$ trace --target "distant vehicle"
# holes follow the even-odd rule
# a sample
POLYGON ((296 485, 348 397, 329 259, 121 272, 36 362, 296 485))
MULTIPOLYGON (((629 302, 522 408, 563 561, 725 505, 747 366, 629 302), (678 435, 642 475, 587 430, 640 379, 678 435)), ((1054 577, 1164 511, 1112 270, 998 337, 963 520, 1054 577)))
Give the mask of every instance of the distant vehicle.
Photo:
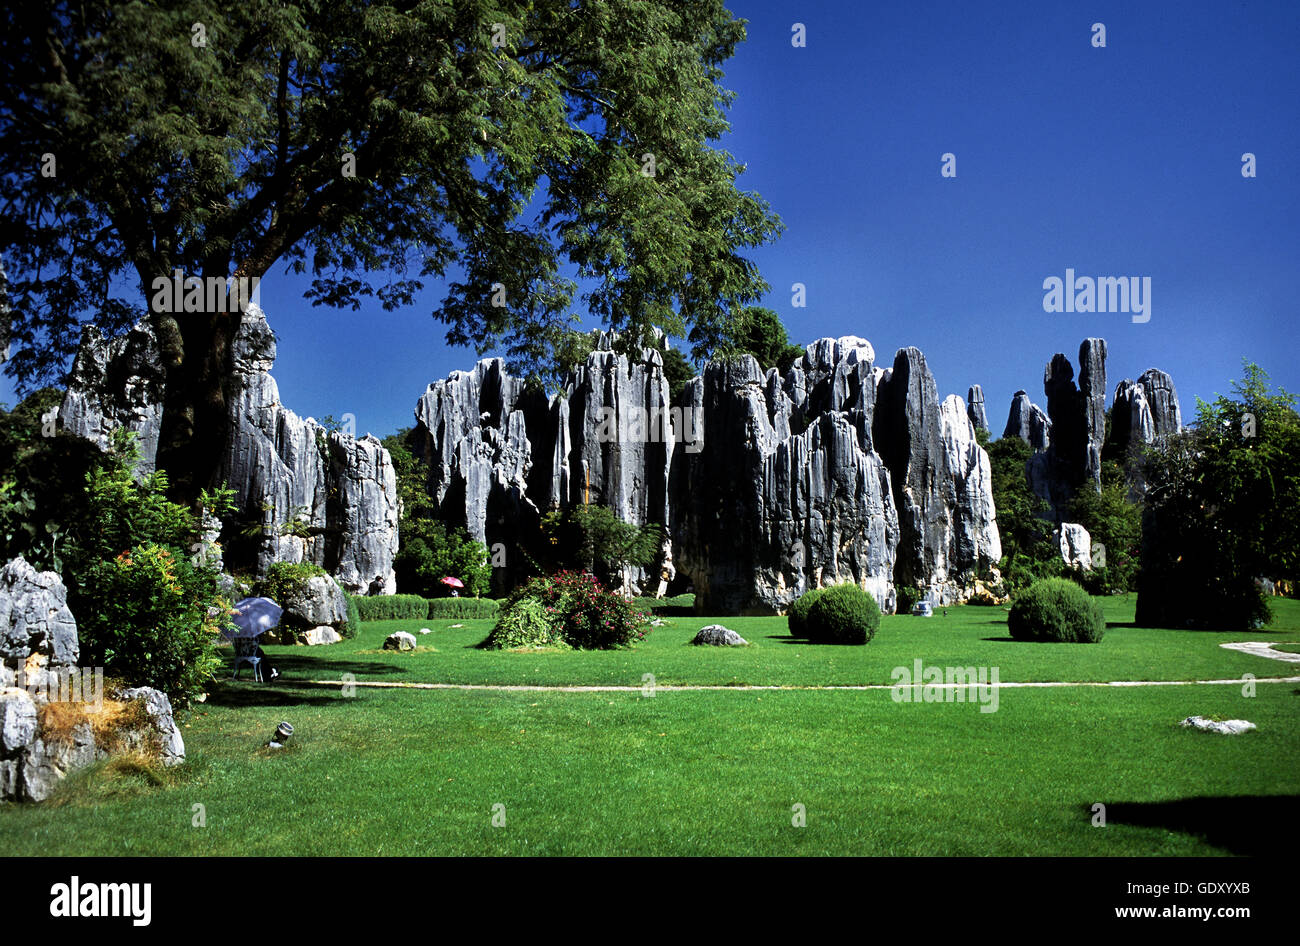
POLYGON ((919 601, 913 606, 911 614, 915 616, 928 617, 933 617, 933 610, 930 601, 919 601))

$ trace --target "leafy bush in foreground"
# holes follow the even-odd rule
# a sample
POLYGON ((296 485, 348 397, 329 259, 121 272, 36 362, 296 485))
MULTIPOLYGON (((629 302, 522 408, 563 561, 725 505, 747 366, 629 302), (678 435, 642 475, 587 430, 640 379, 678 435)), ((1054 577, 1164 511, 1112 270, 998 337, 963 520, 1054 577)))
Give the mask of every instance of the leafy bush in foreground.
POLYGON ((806 628, 809 640, 820 643, 851 644, 865 644, 873 638, 880 621, 880 610, 873 596, 855 584, 842 584, 826 588, 813 602, 807 613, 806 628))
POLYGON ((1008 621, 1010 635, 1017 640, 1030 641, 1095 643, 1101 640, 1106 625, 1101 605, 1092 599, 1082 587, 1068 579, 1050 578, 1036 582, 1014 599, 1008 621))
POLYGON ((513 602, 502 614, 484 645, 495 649, 564 646, 565 642, 556 631, 554 624, 540 600, 535 597, 523 597, 513 602))

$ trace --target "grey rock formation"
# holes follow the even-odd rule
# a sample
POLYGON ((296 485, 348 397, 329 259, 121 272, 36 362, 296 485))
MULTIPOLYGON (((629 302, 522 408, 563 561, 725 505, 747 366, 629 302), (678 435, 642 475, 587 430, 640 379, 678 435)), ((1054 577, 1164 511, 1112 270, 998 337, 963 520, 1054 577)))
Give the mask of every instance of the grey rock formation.
POLYGON ((696 645, 723 646, 743 646, 749 643, 734 631, 722 625, 715 624, 706 626, 700 629, 690 643, 696 645))
POLYGON ((24 685, 43 686, 45 674, 75 666, 79 655, 79 643, 75 621, 67 605, 67 591, 60 577, 55 572, 38 572, 20 556, 0 568, 0 687, 15 685, 21 673, 24 685))
POLYGON ((283 608, 279 626, 264 636, 268 643, 302 643, 315 645, 336 642, 342 638, 339 632, 347 622, 347 604, 343 591, 332 577, 323 574, 310 577, 297 589, 285 595, 283 601, 278 602, 283 608))
MULTIPOLYGON (((377 439, 327 431, 311 418, 302 419, 280 403, 277 385, 269 373, 275 357, 275 338, 259 307, 249 306, 233 345, 227 391, 230 423, 226 453, 218 469, 210 472, 212 483, 226 482, 235 489, 241 515, 226 524, 230 539, 246 545, 239 554, 231 554, 231 542, 226 543, 227 556, 262 573, 274 561, 308 561, 325 567, 347 590, 360 594, 395 591, 392 562, 397 550, 398 501, 392 461, 377 439), (263 535, 250 550, 239 535, 241 524, 262 522, 263 535)), ((156 341, 148 322, 140 322, 125 338, 106 343, 95 329, 86 329, 60 412, 63 428, 105 446, 110 430, 122 425, 141 434, 144 472, 154 468, 164 383, 156 341)))
POLYGON ((694 587, 698 609, 714 613, 773 613, 810 588, 849 580, 872 592, 884 610, 892 612, 900 542, 899 503, 906 497, 912 518, 906 577, 948 601, 960 598, 976 574, 1000 557, 986 460, 960 397, 943 411, 920 352, 900 353, 894 370, 880 371, 870 342, 853 336, 815 341, 784 377, 747 357, 708 365, 670 405, 660 354, 651 348, 630 356, 609 350, 612 339, 604 334, 558 395, 547 400, 512 377, 495 358, 430 385, 416 408, 418 439, 430 470, 429 491, 442 518, 492 546, 534 534, 542 511, 584 501, 608 505, 626 522, 662 524, 667 532, 660 560, 645 574, 628 575, 628 586, 657 592, 694 587), (883 418, 877 390, 891 391, 883 418), (879 444, 888 439, 896 472, 879 444), (896 371, 901 379, 896 387, 884 381, 896 371))
POLYGON ((1145 492, 1146 486, 1142 466, 1143 449, 1155 445, 1181 430, 1181 413, 1177 393, 1172 379, 1167 373, 1153 368, 1144 372, 1136 382, 1128 379, 1119 382, 1115 390, 1112 413, 1111 444, 1122 459, 1130 487, 1130 497, 1137 500, 1145 492))
POLYGON ((414 651, 417 646, 417 641, 414 635, 405 631, 399 631, 391 634, 386 638, 382 646, 382 650, 390 650, 402 652, 407 652, 414 651))
POLYGON ((1082 343, 1079 350, 1080 372, 1077 385, 1072 364, 1063 353, 1055 354, 1044 370, 1044 390, 1047 400, 1047 415, 1030 402, 1026 392, 1018 391, 1013 399, 1004 436, 1018 436, 1034 447, 1035 453, 1026 466, 1030 489, 1050 505, 1054 519, 1059 524, 1077 490, 1087 484, 1089 488, 1100 489, 1101 456, 1105 438, 1105 373, 1106 343, 1103 339, 1089 338, 1082 343))
POLYGON ((152 687, 138 687, 120 690, 111 695, 116 699, 123 702, 139 701, 149 722, 146 726, 130 730, 122 735, 123 747, 130 750, 141 751, 159 758, 164 766, 179 764, 185 760, 185 748, 182 736, 174 718, 172 705, 166 694, 152 687))
POLYGON ((984 394, 980 385, 976 384, 968 388, 967 407, 969 419, 976 430, 981 430, 988 433, 990 429, 988 424, 984 394))
POLYGON ((1032 403, 1026 391, 1020 389, 1013 396, 1007 422, 1002 436, 1006 437, 1015 436, 1026 442, 1036 451, 1046 451, 1050 445, 1052 437, 1051 420, 1043 409, 1032 403))
POLYGON ((154 471, 162 420, 165 376, 155 335, 147 322, 141 322, 120 338, 107 341, 93 324, 85 327, 69 378, 68 386, 59 410, 61 428, 95 442, 102 450, 107 448, 111 431, 122 426, 138 435, 142 458, 135 475, 141 477, 154 471))
POLYGON ((148 687, 111 693, 109 702, 103 699, 101 674, 92 693, 90 686, 66 685, 79 672, 75 665, 80 650, 75 620, 66 604, 66 591, 57 573, 37 571, 19 557, 0 568, 0 739, 0 799, 42 801, 69 772, 121 751, 143 751, 169 765, 184 759, 184 747, 167 695, 148 687), (111 711, 113 701, 121 703, 142 700, 145 720, 142 724, 136 714, 115 715, 97 727, 95 715, 111 711), (52 717, 54 729, 44 728, 40 707, 57 700, 65 709, 52 717))
POLYGON ((1091 546, 1091 536, 1081 524, 1073 523, 1063 523, 1053 534, 1054 541, 1058 543, 1064 563, 1068 566, 1078 568, 1084 571, 1090 571, 1092 567, 1091 546))
POLYGON ((920 350, 908 347, 897 352, 892 368, 885 371, 879 381, 874 424, 874 439, 891 474, 900 530, 896 582, 923 590, 941 605, 966 598, 974 582, 1002 556, 995 524, 988 457, 975 441, 975 433, 960 396, 951 397, 945 410, 939 404, 935 381, 920 350))

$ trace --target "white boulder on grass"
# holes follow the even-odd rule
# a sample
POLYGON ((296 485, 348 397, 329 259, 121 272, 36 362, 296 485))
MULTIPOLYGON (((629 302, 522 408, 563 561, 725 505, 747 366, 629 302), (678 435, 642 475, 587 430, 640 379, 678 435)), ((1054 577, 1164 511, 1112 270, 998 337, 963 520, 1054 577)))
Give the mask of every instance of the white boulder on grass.
POLYGON ((383 650, 392 650, 402 652, 415 651, 417 644, 415 636, 409 632, 405 631, 397 631, 387 637, 383 645, 383 650))
POLYGON ((1202 731, 1214 732, 1220 734, 1237 735, 1257 728, 1254 723, 1239 719, 1219 721, 1200 716, 1191 716, 1181 721, 1180 725, 1184 727, 1192 727, 1202 731))
POLYGON ((715 624, 701 628, 691 643, 695 645, 728 646, 740 646, 747 645, 747 641, 734 631, 723 626, 715 624))

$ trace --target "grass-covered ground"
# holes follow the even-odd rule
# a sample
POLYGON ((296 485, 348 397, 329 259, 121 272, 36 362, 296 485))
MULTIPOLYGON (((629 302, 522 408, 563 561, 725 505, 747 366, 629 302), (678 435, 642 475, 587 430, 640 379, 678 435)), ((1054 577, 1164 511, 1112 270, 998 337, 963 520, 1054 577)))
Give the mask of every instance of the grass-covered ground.
POLYGON ((48 804, 0 806, 0 845, 8 854, 376 854, 819 854, 1176 855, 1253 852, 1286 843, 1278 821, 1300 797, 1300 684, 1259 684, 1253 698, 1233 686, 1002 690, 996 713, 969 703, 896 703, 888 691, 749 690, 592 693, 357 689, 355 696, 293 683, 354 673, 358 679, 639 685, 648 671, 658 683, 890 683, 890 669, 919 657, 927 664, 998 665, 1001 680, 1192 679, 1291 675, 1297 667, 1222 650, 1224 640, 1300 640, 1298 602, 1279 602, 1275 626, 1245 636, 1131 628, 1131 602, 1107 602, 1111 626, 1100 645, 1036 645, 1008 641, 1001 609, 950 608, 948 618, 885 618, 875 640, 863 649, 790 643, 781 618, 722 619, 755 644, 747 650, 693 649, 684 643, 706 619, 675 619, 633 650, 616 653, 494 653, 472 649, 487 627, 445 628, 450 622, 390 622, 435 628, 419 640, 432 649, 405 656, 378 651, 390 624, 367 625, 358 640, 325 648, 272 650, 290 678, 282 685, 220 684, 185 722, 187 764, 159 776, 114 763, 72 776, 48 804), (1232 738, 1180 729, 1176 722, 1191 714, 1251 719, 1259 731, 1232 738), (276 754, 261 747, 281 718, 297 727, 291 749, 276 754), (1093 804, 1106 804, 1107 826, 1093 827, 1093 804), (796 804, 806 811, 806 828, 791 825, 796 804), (207 826, 193 826, 199 804, 207 826))

